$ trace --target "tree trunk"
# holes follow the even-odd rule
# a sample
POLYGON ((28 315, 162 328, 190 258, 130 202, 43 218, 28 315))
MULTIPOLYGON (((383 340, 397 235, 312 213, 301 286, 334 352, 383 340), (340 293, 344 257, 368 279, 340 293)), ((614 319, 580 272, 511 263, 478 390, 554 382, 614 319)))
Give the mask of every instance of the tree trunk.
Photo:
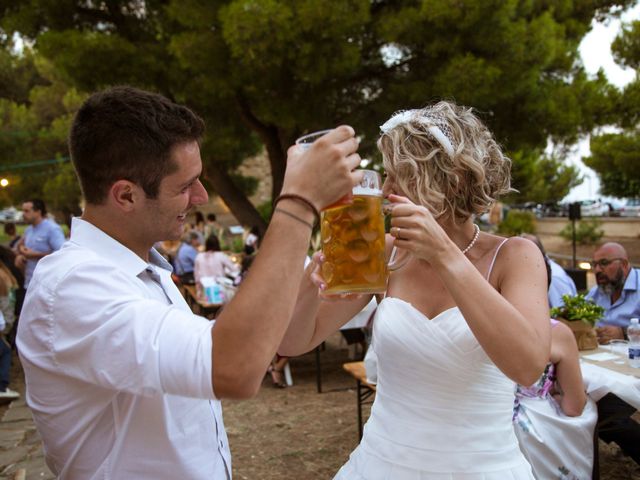
POLYGON ((284 148, 280 139, 279 130, 276 126, 266 124, 261 121, 255 116, 246 98, 238 91, 235 98, 239 113, 243 121, 247 126, 258 134, 266 148, 271 168, 272 182, 272 199, 275 199, 279 194, 282 188, 284 176, 286 168, 286 153, 284 148))
POLYGON ((242 224, 251 227, 256 225, 259 229, 262 236, 266 230, 267 225, 258 212, 245 195, 234 183, 230 176, 214 162, 209 162, 204 173, 205 178, 210 182, 218 195, 220 195, 238 221, 242 224))

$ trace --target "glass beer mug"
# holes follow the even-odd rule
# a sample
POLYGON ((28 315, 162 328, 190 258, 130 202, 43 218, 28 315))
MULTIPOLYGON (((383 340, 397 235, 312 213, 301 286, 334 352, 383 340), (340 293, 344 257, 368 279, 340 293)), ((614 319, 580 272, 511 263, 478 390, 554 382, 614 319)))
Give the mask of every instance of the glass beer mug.
POLYGON ((385 258, 385 233, 381 179, 379 173, 371 170, 364 170, 364 176, 359 184, 353 188, 353 202, 349 204, 335 204, 321 212, 321 232, 322 250, 326 260, 322 265, 322 274, 327 286, 325 294, 359 293, 381 293, 385 291, 389 271, 399 268, 406 263, 406 252, 396 256, 388 265, 385 258))

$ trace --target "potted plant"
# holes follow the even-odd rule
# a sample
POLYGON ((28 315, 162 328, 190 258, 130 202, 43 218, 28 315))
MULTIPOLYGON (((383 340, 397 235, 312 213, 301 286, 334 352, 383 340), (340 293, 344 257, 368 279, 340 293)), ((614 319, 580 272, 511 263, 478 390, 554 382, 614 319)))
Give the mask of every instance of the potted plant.
POLYGON ((569 326, 573 332, 577 342, 579 350, 589 350, 598 348, 597 336, 594 327, 596 322, 601 319, 604 313, 604 308, 585 298, 585 294, 580 294, 576 296, 566 294, 562 296, 564 302, 563 306, 551 308, 551 317, 555 318, 569 326))

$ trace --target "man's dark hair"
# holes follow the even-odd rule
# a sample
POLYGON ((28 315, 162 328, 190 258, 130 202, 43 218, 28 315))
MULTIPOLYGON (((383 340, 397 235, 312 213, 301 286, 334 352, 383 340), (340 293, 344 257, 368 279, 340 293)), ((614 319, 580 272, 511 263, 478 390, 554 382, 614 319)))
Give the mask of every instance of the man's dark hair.
POLYGON ((41 199, 35 198, 36 199, 32 199, 26 200, 26 203, 31 203, 34 211, 38 211, 41 213, 42 217, 46 217, 47 215, 47 211, 45 202, 41 199))
POLYGON ((16 227, 15 223, 11 222, 8 222, 4 224, 4 233, 7 235, 14 235, 16 232, 16 227))
POLYGON ((221 250, 221 246, 218 238, 215 234, 211 234, 211 235, 207 237, 205 244, 205 251, 213 251, 211 252, 219 251, 221 250))
POLYGON ((148 198, 157 198, 161 180, 178 169, 171 157, 173 147, 180 144, 200 140, 204 132, 204 121, 185 106, 174 103, 161 95, 126 86, 118 86, 93 94, 85 101, 76 114, 69 136, 69 147, 72 161, 80 182, 83 194, 88 204, 102 204, 112 184, 118 180, 125 179, 135 183, 143 189, 148 198))
POLYGON ((208 221, 215 222, 217 218, 215 214, 213 213, 209 213, 206 218, 207 218, 208 221))
POLYGON ((186 243, 190 243, 195 240, 201 241, 201 239, 200 235, 197 231, 193 230, 189 230, 185 235, 183 241, 186 243))

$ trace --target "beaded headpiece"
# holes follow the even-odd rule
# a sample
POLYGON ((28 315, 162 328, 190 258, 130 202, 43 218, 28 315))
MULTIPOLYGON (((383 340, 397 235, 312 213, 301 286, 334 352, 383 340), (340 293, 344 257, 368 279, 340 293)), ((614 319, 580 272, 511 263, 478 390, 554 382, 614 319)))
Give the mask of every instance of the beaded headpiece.
POLYGON ((442 115, 424 113, 424 110, 413 109, 411 110, 402 110, 395 113, 380 128, 383 134, 388 132, 400 125, 412 122, 416 122, 425 125, 430 134, 442 147, 450 158, 453 158, 455 152, 452 132, 450 127, 442 115))

